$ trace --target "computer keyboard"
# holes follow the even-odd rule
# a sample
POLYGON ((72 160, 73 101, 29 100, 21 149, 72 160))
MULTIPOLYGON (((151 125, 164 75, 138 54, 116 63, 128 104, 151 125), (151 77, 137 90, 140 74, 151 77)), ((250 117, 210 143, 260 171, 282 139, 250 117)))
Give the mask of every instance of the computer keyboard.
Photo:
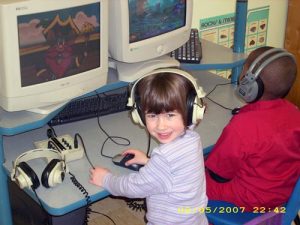
POLYGON ((128 86, 119 89, 97 94, 96 93, 92 95, 76 99, 72 101, 61 111, 53 118, 47 123, 52 126, 73 122, 91 118, 119 112, 128 110, 127 104, 128 94, 128 86))
POLYGON ((200 63, 200 62, 202 58, 202 49, 201 42, 199 38, 199 34, 198 29, 191 29, 190 38, 184 45, 179 48, 175 50, 170 53, 170 56, 178 60, 179 62, 184 63, 200 63))

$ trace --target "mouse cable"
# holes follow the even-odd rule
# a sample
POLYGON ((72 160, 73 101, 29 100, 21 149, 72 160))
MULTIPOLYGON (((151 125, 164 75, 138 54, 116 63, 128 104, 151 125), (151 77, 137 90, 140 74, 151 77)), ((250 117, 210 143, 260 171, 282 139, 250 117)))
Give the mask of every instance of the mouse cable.
MULTIPOLYGON (((130 144, 130 140, 126 138, 118 136, 112 136, 107 133, 101 125, 100 120, 100 113, 101 112, 97 111, 97 122, 98 126, 102 132, 106 135, 106 139, 105 140, 102 144, 100 152, 102 157, 112 158, 112 156, 105 155, 103 152, 104 148, 105 145, 108 140, 112 141, 114 144, 124 146, 129 146, 130 144), (122 142, 123 140, 123 144, 122 142)), ((96 92, 95 92, 99 100, 100 102, 101 100, 101 99, 98 93, 96 92)))
POLYGON ((231 84, 237 84, 237 83, 235 80, 234 82, 230 82, 224 83, 216 84, 213 89, 206 94, 205 98, 207 98, 209 100, 222 108, 224 108, 224 109, 232 111, 234 109, 232 109, 221 104, 215 101, 209 97, 208 96, 215 91, 218 86, 223 86, 231 84))
MULTIPOLYGON (((145 198, 136 198, 132 199, 130 198, 126 198, 125 201, 128 207, 134 211, 147 211, 146 202, 145 198)), ((146 156, 149 158, 150 156, 149 157, 151 142, 151 136, 149 132, 147 132, 148 136, 148 140, 146 156)))

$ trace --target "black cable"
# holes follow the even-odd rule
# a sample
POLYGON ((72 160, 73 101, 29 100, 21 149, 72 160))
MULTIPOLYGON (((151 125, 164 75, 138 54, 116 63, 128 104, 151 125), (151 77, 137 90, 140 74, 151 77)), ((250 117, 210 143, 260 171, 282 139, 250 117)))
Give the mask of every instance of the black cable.
POLYGON ((141 199, 127 199, 125 200, 128 207, 135 211, 140 211, 144 210, 145 211, 147 210, 146 203, 145 199, 143 198, 141 199))
POLYGON ((69 173, 71 182, 77 187, 84 196, 86 201, 86 208, 85 217, 83 225, 88 225, 88 223, 89 215, 91 211, 90 206, 91 206, 91 202, 90 197, 87 191, 84 187, 76 178, 70 171, 69 173))
POLYGON ((47 147, 49 149, 53 149, 58 151, 61 152, 60 148, 58 147, 54 141, 50 140, 48 140, 47 147))
MULTIPOLYGON (((146 202, 145 198, 139 198, 137 199, 127 199, 125 200, 128 207, 132 209, 132 210, 139 211, 143 211, 141 210, 147 211, 146 202)), ((148 140, 146 156, 149 157, 151 142, 151 136, 149 132, 147 132, 148 134, 148 140)))
POLYGON ((115 225, 117 224, 113 221, 113 219, 107 215, 106 214, 95 211, 91 210, 90 212, 94 213, 99 214, 106 217, 107 218, 115 225))
POLYGON ((225 106, 219 103, 208 97, 214 90, 215 92, 215 90, 218 86, 222 86, 232 84, 237 84, 237 82, 235 81, 233 82, 224 83, 220 84, 216 84, 212 90, 206 94, 205 98, 206 98, 217 105, 227 110, 233 111, 232 110, 234 109, 225 106))
POLYGON ((147 149, 146 156, 149 157, 151 142, 151 136, 149 132, 147 132, 148 134, 148 140, 147 149))
MULTIPOLYGON (((106 135, 106 139, 105 140, 102 144, 100 152, 101 156, 109 158, 112 158, 112 156, 105 155, 103 152, 104 148, 105 145, 108 140, 112 141, 114 144, 124 146, 129 146, 130 144, 130 140, 126 138, 118 136, 112 136, 107 133, 103 128, 101 125, 100 120, 100 113, 101 112, 97 111, 97 122, 98 126, 102 132, 106 135), (120 140, 125 142, 122 143, 116 140, 120 140)), ((101 99, 98 93, 96 92, 95 92, 99 100, 100 102, 101 100, 101 99)))
POLYGON ((83 225, 88 225, 90 212, 91 213, 97 213, 106 217, 115 225, 116 225, 112 218, 107 215, 106 214, 95 211, 94 211, 90 208, 92 203, 88 192, 87 191, 84 187, 70 171, 69 173, 71 177, 70 178, 72 182, 80 191, 84 196, 86 200, 86 214, 85 218, 84 223, 83 225))
POLYGON ((74 148, 78 148, 78 142, 77 138, 79 138, 81 142, 85 155, 89 163, 94 170, 95 168, 90 159, 87 153, 85 145, 83 139, 79 133, 76 133, 74 137, 74 148))
POLYGON ((53 137, 57 137, 57 135, 53 127, 53 126, 48 124, 48 125, 50 129, 50 131, 48 128, 47 133, 48 138, 50 134, 51 137, 55 136, 53 137))
POLYGON ((224 106, 217 102, 208 97, 206 97, 207 99, 214 103, 222 108, 224 108, 224 109, 232 111, 234 109, 230 108, 229 108, 225 106, 224 106))
MULTIPOLYGON (((32 188, 31 189, 34 193, 42 210, 49 216, 49 214, 44 207, 44 206, 41 201, 39 197, 36 192, 36 189, 32 188)), ((49 225, 49 219, 47 219, 47 224, 44 225, 49 225)))
MULTIPOLYGON (((108 140, 110 140, 117 145, 128 146, 130 145, 130 140, 126 138, 117 136, 111 136, 105 131, 101 125, 100 121, 100 117, 97 111, 97 122, 100 129, 107 137, 103 143, 101 147, 100 153, 102 157, 112 158, 112 156, 105 155, 103 152, 104 148, 105 145, 108 140), (116 139, 119 139, 125 141, 125 143, 121 143, 114 140, 116 139)), ((137 211, 137 210, 141 211, 142 210, 146 211, 146 203, 144 198, 142 199, 127 199, 126 202, 129 208, 130 208, 137 211)), ((151 136, 149 132, 148 133, 148 140, 146 156, 149 157, 151 142, 151 136)), ((96 91, 96 94, 100 101, 101 99, 98 93, 96 91)))

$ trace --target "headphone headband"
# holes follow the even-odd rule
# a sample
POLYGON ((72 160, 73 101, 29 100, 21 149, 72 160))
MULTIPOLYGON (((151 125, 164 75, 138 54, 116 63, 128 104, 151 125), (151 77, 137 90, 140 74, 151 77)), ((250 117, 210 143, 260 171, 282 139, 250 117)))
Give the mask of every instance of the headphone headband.
POLYGON ((136 97, 135 93, 135 89, 140 80, 148 76, 161 73, 170 73, 185 77, 186 79, 190 81, 194 88, 193 93, 188 93, 187 102, 187 113, 188 111, 187 120, 187 125, 189 126, 193 124, 197 124, 199 120, 203 119, 204 110, 205 112, 205 107, 203 104, 202 99, 206 94, 202 88, 202 87, 197 85, 196 79, 188 73, 184 71, 178 69, 172 68, 165 68, 163 69, 158 69, 151 72, 147 74, 136 80, 131 89, 130 95, 128 99, 128 103, 127 106, 132 107, 131 115, 134 122, 138 123, 142 126, 145 126, 144 122, 140 113, 141 113, 138 104, 139 104, 135 98, 136 97))
POLYGON ((256 79, 259 75, 262 70, 269 64, 275 60, 282 57, 287 56, 291 58, 295 61, 295 57, 290 53, 280 48, 273 48, 266 51, 259 56, 254 60, 249 68, 247 73, 249 73, 253 74, 254 78, 256 79), (267 56, 273 54, 271 53, 275 53, 277 54, 275 54, 264 61, 263 62, 256 70, 255 72, 253 71, 255 67, 261 60, 267 56), (277 51, 278 53, 276 53, 277 51))
POLYGON ((64 156, 58 151, 54 149, 40 148, 39 149, 35 149, 27 151, 17 157, 14 162, 14 167, 16 167, 19 163, 19 162, 22 158, 22 161, 28 161, 39 158, 47 158, 48 160, 51 159, 57 159, 64 160, 64 156))
POLYGON ((198 86, 195 78, 186 72, 185 71, 173 68, 162 68, 164 69, 159 69, 152 71, 149 73, 141 77, 135 81, 131 89, 130 98, 129 96, 127 106, 132 107, 134 106, 135 102, 134 100, 135 88, 139 81, 148 76, 160 73, 172 73, 180 75, 186 78, 191 82, 194 87, 198 98, 204 98, 206 94, 201 86, 198 86))

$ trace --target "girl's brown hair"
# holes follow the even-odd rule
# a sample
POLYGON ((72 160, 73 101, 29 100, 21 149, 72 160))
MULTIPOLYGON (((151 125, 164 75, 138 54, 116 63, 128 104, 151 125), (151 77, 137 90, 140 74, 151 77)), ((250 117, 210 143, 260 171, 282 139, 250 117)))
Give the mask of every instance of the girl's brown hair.
POLYGON ((152 113, 159 114, 164 112, 168 112, 176 110, 181 114, 184 122, 184 126, 188 126, 188 113, 193 113, 188 111, 187 102, 189 95, 196 95, 194 86, 188 79, 180 75, 172 73, 161 73, 159 74, 154 74, 146 77, 139 81, 136 88, 136 94, 135 99, 139 106, 140 115, 143 121, 145 121, 145 113, 152 113))

